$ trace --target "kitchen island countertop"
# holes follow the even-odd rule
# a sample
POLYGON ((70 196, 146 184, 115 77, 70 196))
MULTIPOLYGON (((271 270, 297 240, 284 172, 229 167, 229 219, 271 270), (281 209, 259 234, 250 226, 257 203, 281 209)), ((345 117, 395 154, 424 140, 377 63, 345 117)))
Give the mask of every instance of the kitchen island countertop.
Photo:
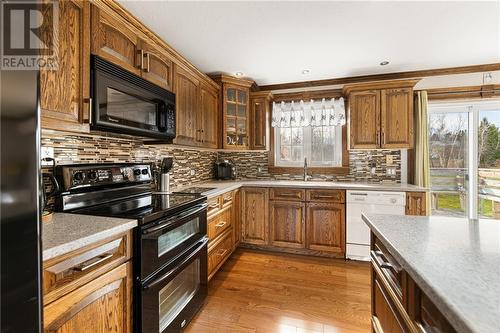
POLYGON ((363 219, 388 250, 438 308, 459 333, 479 332, 484 333, 497 332, 500 328, 500 223, 496 220, 469 220, 464 218, 400 216, 371 214, 363 215, 363 219))

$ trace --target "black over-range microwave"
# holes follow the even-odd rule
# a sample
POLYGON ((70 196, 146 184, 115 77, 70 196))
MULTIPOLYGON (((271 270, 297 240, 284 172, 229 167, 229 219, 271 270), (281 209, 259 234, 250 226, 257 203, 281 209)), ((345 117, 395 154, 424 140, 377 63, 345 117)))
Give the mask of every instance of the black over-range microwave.
POLYGON ((176 134, 175 94, 97 56, 91 55, 91 95, 92 99, 91 124, 91 129, 101 130, 149 137, 169 142, 175 138, 176 134))

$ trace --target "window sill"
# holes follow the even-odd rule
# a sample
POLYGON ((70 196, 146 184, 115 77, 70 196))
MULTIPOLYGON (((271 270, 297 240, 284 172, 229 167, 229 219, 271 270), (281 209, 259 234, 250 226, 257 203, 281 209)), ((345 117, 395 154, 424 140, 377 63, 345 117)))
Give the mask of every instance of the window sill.
MULTIPOLYGON (((307 169, 309 175, 313 174, 332 175, 347 175, 349 172, 349 167, 308 167, 307 169)), ((269 166, 268 169, 270 174, 303 174, 305 168, 301 167, 287 167, 273 166, 269 166)))

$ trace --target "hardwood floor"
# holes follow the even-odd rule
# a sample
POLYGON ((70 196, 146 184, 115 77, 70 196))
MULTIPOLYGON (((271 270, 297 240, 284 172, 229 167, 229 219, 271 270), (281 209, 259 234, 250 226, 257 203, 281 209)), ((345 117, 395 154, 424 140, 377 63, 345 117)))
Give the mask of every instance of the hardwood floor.
POLYGON ((238 249, 210 282, 209 296, 205 305, 187 328, 186 333, 203 332, 276 332, 282 333, 317 332, 370 332, 370 275, 368 263, 348 262, 337 259, 315 258, 238 249))

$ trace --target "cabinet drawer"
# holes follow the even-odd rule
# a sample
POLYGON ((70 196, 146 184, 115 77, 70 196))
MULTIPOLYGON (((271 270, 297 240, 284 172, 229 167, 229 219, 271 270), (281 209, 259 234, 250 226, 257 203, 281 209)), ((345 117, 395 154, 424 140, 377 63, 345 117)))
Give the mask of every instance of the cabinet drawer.
POLYGON ((373 281, 374 294, 373 292, 372 313, 372 325, 375 332, 380 333, 404 333, 409 331, 396 307, 387 293, 384 287, 375 274, 373 281))
POLYGON ((417 301, 417 317, 416 324, 419 328, 422 333, 454 333, 456 332, 447 320, 441 313, 427 296, 423 292, 419 292, 419 297, 417 301))
POLYGON ((231 227, 232 223, 231 218, 231 208, 229 207, 222 211, 215 217, 208 222, 208 229, 207 233, 210 241, 214 240, 226 230, 231 227))
POLYGON ((207 215, 208 217, 212 216, 221 210, 221 205, 220 196, 216 196, 207 200, 208 205, 207 208, 207 215))
POLYGON ((379 268, 383 275, 386 279, 397 296, 400 302, 403 302, 403 297, 402 293, 403 287, 403 269, 378 239, 375 240, 371 253, 371 257, 373 264, 379 268))
POLYGON ((344 203, 345 201, 345 191, 343 190, 307 190, 306 193, 306 200, 308 201, 323 202, 327 202, 344 203))
POLYGON ((271 188, 270 193, 270 199, 273 200, 284 200, 303 201, 305 198, 305 190, 301 189, 279 188, 271 188))
POLYGON ((220 199, 222 207, 223 208, 231 206, 233 202, 233 192, 231 191, 226 193, 225 193, 220 196, 220 199))
POLYGON ((100 275, 125 262, 131 258, 132 248, 132 241, 131 232, 119 235, 85 247, 64 255, 49 260, 43 263, 43 296, 44 304, 47 304, 81 286, 93 280, 100 275))
POLYGON ((227 229, 227 232, 222 236, 220 241, 214 246, 208 250, 208 274, 210 279, 217 269, 222 262, 231 254, 233 244, 232 235, 232 231, 227 229))

